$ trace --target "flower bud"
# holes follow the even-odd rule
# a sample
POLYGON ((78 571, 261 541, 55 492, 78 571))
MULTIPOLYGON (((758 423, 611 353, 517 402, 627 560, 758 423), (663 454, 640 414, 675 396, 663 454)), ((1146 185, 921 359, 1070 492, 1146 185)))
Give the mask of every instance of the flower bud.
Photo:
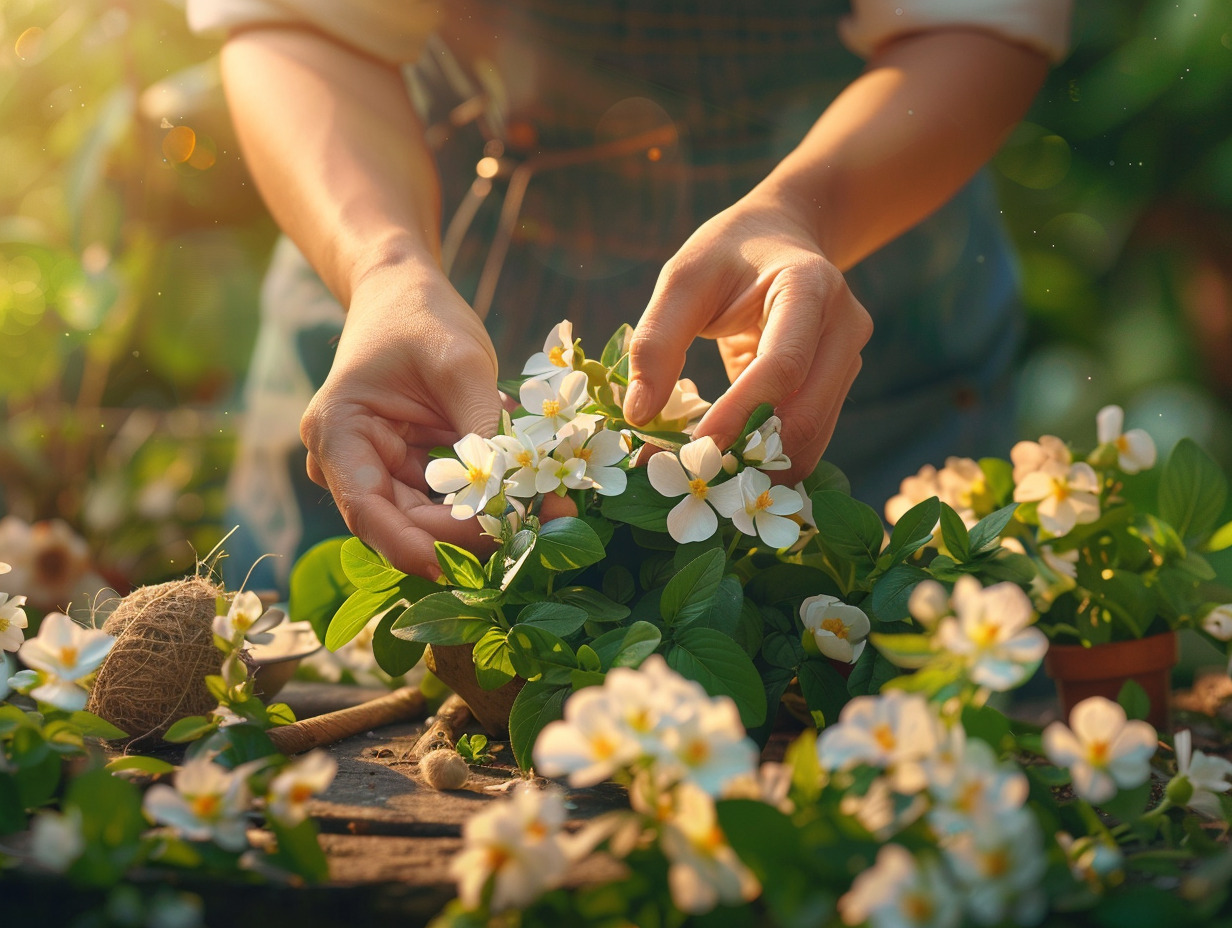
POLYGON ((1194 788, 1187 776, 1178 774, 1168 784, 1165 790, 1165 798, 1175 806, 1187 806, 1193 796, 1194 788))
POLYGON ((920 582, 913 590, 908 601, 908 611, 919 623, 930 627, 949 612, 949 598, 944 587, 937 581, 929 579, 920 582))

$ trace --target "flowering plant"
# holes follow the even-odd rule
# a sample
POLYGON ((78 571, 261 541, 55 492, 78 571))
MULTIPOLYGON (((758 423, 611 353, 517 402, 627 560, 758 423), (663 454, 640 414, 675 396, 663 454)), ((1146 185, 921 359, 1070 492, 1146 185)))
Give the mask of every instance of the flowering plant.
MULTIPOLYGON (((567 697, 655 654, 713 696, 729 696, 753 735, 764 740, 783 694, 792 686, 818 722, 835 719, 849 698, 878 690, 898 670, 865 642, 869 635, 910 632, 906 600, 912 586, 931 573, 908 562, 931 538, 942 507, 935 498, 921 501, 887 539, 879 514, 851 497, 845 476, 824 461, 797 487, 772 485, 772 474, 789 466, 770 406, 758 408, 729 449, 690 433, 708 404, 682 379, 662 414, 644 429, 624 421, 619 400, 627 386, 629 326, 621 327, 596 358, 587 357, 566 321, 554 328, 519 380, 502 384, 522 401, 491 438, 472 434, 435 453, 424 474, 459 519, 477 518, 496 549, 486 560, 451 544, 437 542, 440 582, 404 575, 356 538, 333 547, 334 566, 312 552, 293 569, 290 613, 315 622, 328 649, 341 648, 379 614, 372 649, 385 672, 398 676, 418 661, 426 646, 471 645, 476 683, 489 691, 518 678, 525 683, 511 706, 509 726, 514 757, 526 769, 536 734, 561 713, 567 697), (572 509, 570 515, 544 520, 545 503, 572 509)), ((972 528, 965 557, 949 560, 950 573, 1030 580, 1030 563, 1001 549, 997 540, 1012 511, 1010 506, 972 528)))
POLYGON ((1040 615, 1039 626, 1053 641, 1090 644, 1144 637, 1171 629, 1194 628, 1222 643, 1232 640, 1232 591, 1214 582, 1217 575, 1203 555, 1232 546, 1232 523, 1218 524, 1227 499, 1227 480, 1217 464, 1195 442, 1184 438, 1172 450, 1162 467, 1156 468, 1156 445, 1141 428, 1124 431, 1121 407, 1107 405, 1097 416, 1097 445, 1083 457, 1055 435, 1015 444, 1008 459, 949 459, 940 471, 930 466, 903 481, 899 493, 886 504, 886 518, 895 525, 911 504, 934 495, 942 501, 939 538, 927 568, 938 579, 953 579, 951 561, 961 561, 971 550, 963 531, 1002 506, 1018 504, 1012 518, 1004 521, 1000 544, 1029 560, 1030 592, 1040 615))

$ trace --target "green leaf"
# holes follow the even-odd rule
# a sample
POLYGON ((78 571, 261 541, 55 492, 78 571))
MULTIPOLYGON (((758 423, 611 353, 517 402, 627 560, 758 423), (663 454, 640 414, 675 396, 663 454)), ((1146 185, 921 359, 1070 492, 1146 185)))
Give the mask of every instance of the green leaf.
POLYGON ((1127 679, 1121 687, 1117 697, 1117 701, 1125 711, 1128 718, 1132 720, 1144 720, 1148 718, 1150 711, 1150 699, 1144 688, 1136 680, 1127 679))
POLYGON ((539 531, 536 546, 541 564, 549 570, 560 571, 582 568, 598 562, 605 556, 604 548, 597 534, 585 521, 574 517, 563 517, 544 524, 539 531))
POLYGON ((675 503, 657 492, 651 485, 645 468, 633 468, 627 472, 627 483, 625 491, 618 495, 602 497, 600 507, 601 515, 614 522, 621 522, 658 532, 667 532, 666 516, 675 503))
POLYGON ((768 420, 774 414, 774 406, 769 403, 761 403, 751 413, 738 438, 730 447, 742 449, 748 436, 768 420))
POLYGON ((570 671, 578 668, 577 658, 566 642, 546 629, 530 625, 516 624, 509 631, 507 637, 512 665, 520 676, 532 680, 549 672, 551 668, 563 668, 570 671))
POLYGON ((984 741, 997 750, 1001 750, 1004 740, 1011 732, 1009 720, 1000 712, 989 706, 965 705, 962 710, 961 721, 966 734, 970 737, 984 741))
POLYGON ((586 671, 602 671, 602 661, 597 652, 589 644, 582 644, 577 650, 576 655, 579 667, 586 671))
POLYGON ((81 815, 80 835, 83 845, 82 855, 71 865, 67 875, 74 884, 98 887, 110 887, 120 880, 137 860, 142 848, 141 836, 148 825, 142 813, 141 793, 136 785, 113 775, 105 769, 94 768, 73 779, 66 792, 63 805, 67 809, 77 809, 81 815))
POLYGON ((80 731, 81 735, 108 740, 118 740, 126 737, 126 733, 111 723, 87 711, 81 710, 70 713, 68 719, 69 723, 80 731))
POLYGON ((437 540, 434 545, 437 560, 445 578, 451 585, 474 590, 482 590, 486 584, 486 578, 482 563, 470 552, 457 546, 437 540))
POLYGON ((508 589, 530 558, 537 541, 537 533, 528 529, 521 529, 513 536, 502 550, 495 553, 490 561, 489 570, 492 581, 503 591, 508 589))
POLYGON ((756 572, 745 588, 745 595, 764 606, 790 604, 793 613, 805 598, 821 593, 840 596, 841 592, 830 576, 817 568, 789 563, 777 563, 756 572))
POLYGON ((1018 507, 1018 503, 1011 503, 990 514, 982 519, 969 531, 969 549, 971 553, 977 555, 998 546, 1000 534, 1009 523, 1018 507))
POLYGON ((942 503, 940 520, 944 544, 954 560, 960 563, 966 561, 970 558, 971 549, 968 531, 960 516, 948 505, 942 503))
POLYGON ((396 586, 407 575, 395 569, 386 558, 373 550, 358 538, 352 537, 345 540, 341 547, 340 556, 342 568, 348 580, 361 590, 377 592, 396 586))
POLYGON ((507 631, 498 627, 491 627, 475 644, 473 655, 477 682, 484 690, 493 690, 508 682, 517 675, 511 659, 511 650, 507 640, 507 631))
POLYGON ((115 758, 106 764, 105 769, 110 773, 131 772, 139 772, 154 776, 172 773, 175 769, 174 765, 166 761, 152 757, 136 755, 127 755, 115 758))
POLYGON ((1112 799, 1099 804, 1102 810, 1122 821, 1132 822, 1141 816, 1145 809, 1150 797, 1151 783, 1148 781, 1132 789, 1121 789, 1112 799))
POLYGON ((533 765, 533 746, 539 734, 548 723, 562 718, 564 702, 570 688, 531 681, 525 685, 516 697, 510 711, 509 724, 510 744, 516 762, 521 770, 528 771, 533 765))
POLYGON ((196 740, 218 728, 219 722, 216 717, 194 716, 188 716, 178 720, 172 724, 163 736, 163 740, 172 743, 183 743, 196 740))
POLYGON ((604 573, 603 582, 603 594, 611 600, 622 605, 631 601, 636 594, 636 584, 632 574, 627 568, 621 565, 614 565, 604 573))
POLYGON ((277 844, 277 850, 271 857, 276 864, 302 878, 305 882, 313 884, 326 882, 329 877, 329 864, 319 844, 316 824, 311 818, 305 818, 293 827, 289 827, 270 816, 266 823, 274 834, 277 844))
POLYGON ((587 613, 581 608, 561 603, 540 602, 531 604, 524 608, 517 618, 517 626, 531 626, 540 628, 562 638, 567 637, 580 629, 587 619, 587 613))
POLYGON ((840 559, 852 562, 860 574, 866 573, 874 567, 880 552, 884 536, 884 527, 881 519, 872 508, 837 491, 827 490, 812 493, 813 514, 818 530, 818 539, 840 559))
POLYGON ((678 452, 682 446, 691 441, 691 436, 682 432, 666 430, 645 430, 630 426, 630 432, 645 443, 670 452, 678 452))
MULTIPOLYGON (((744 591, 738 579, 732 575, 726 575, 720 581, 717 589, 707 605, 694 617, 691 610, 685 610, 677 620, 676 627, 682 627, 688 624, 700 624, 734 638, 741 620, 741 615, 744 599, 744 591)), ((749 653, 749 649, 741 642, 741 647, 749 653)))
POLYGON ((321 542, 312 547, 297 560, 291 570, 289 584, 288 621, 309 621, 319 640, 324 640, 330 619, 357 588, 346 576, 341 563, 341 548, 348 538, 336 537, 321 542))
POLYGON ((1215 553, 1226 549, 1232 545, 1232 521, 1226 523, 1216 530, 1203 547, 1203 550, 1208 553, 1215 553))
POLYGON ((744 596, 741 590, 740 609, 735 627, 730 636, 751 656, 755 656, 761 649, 765 633, 763 620, 756 603, 744 596))
POLYGON ((665 586, 660 604, 663 619, 669 626, 678 621, 683 623, 704 613, 718 589, 726 562, 725 553, 720 549, 710 549, 681 569, 665 586))
POLYGON ((372 642, 372 651, 377 664, 383 672, 392 677, 399 677, 410 671, 420 660, 426 647, 424 643, 407 641, 396 637, 392 631, 394 623, 401 616, 401 610, 394 606, 388 609, 380 619, 374 631, 372 642))
POLYGON ((900 675, 899 669, 875 648, 866 647, 856 663, 851 675, 848 679, 848 689, 852 696, 878 694, 885 684, 900 675))
POLYGON ((923 547, 931 538, 940 516, 940 500, 936 497, 931 497, 908 510, 896 523, 891 533, 890 541, 887 551, 893 561, 899 561, 923 547))
POLYGON ((851 492, 850 482, 846 476, 836 465, 824 460, 820 460, 812 472, 802 481, 805 492, 808 496, 820 491, 836 491, 849 496, 851 492))
POLYGON ((810 709, 821 713, 825 726, 836 722, 843 707, 851 699, 847 686, 847 681, 828 661, 810 659, 801 663, 798 669, 798 677, 802 693, 810 709))
POLYGON ((868 637, 880 653, 899 667, 910 668, 920 668, 934 656, 934 652, 931 640, 928 636, 917 634, 883 634, 873 633, 868 637))
POLYGON ((1204 539, 1213 528, 1223 509, 1227 496, 1227 482, 1217 463, 1191 439, 1182 438, 1173 449, 1162 471, 1159 488, 1159 515, 1185 539, 1204 539))
POLYGON ((27 817, 21 799, 16 780, 8 773, 0 770, 0 835, 6 835, 25 830, 27 826, 27 817))
POLYGON ((630 613, 629 607, 613 600, 597 590, 584 586, 574 586, 556 590, 555 597, 560 603, 582 609, 586 614, 587 620, 603 624, 619 622, 627 618, 630 613))
POLYGON ((742 721, 747 729, 761 725, 766 716, 765 692, 760 676, 748 655, 728 637, 714 630, 699 626, 691 626, 678 631, 665 654, 668 665, 687 678, 697 681, 712 696, 727 695, 733 699, 740 711, 742 721))
POLYGON ((444 619, 481 619, 490 624, 495 624, 495 617, 491 610, 481 606, 465 604, 453 591, 444 590, 429 594, 410 604, 402 613, 392 626, 396 634, 398 630, 423 622, 444 619))
POLYGON ((626 344, 633 331, 632 327, 627 323, 622 323, 605 345, 600 356, 600 363, 609 370, 614 367, 626 353, 626 344))
POLYGON ((597 638, 589 644, 600 658, 603 670, 609 670, 614 667, 638 667, 646 657, 655 652, 662 640, 660 630, 653 624, 643 621, 638 621, 627 627, 613 629, 597 638))
POLYGON ((347 599, 331 620, 324 639, 324 646, 331 651, 335 651, 352 640, 367 624, 372 618, 393 606, 402 596, 397 588, 379 591, 358 590, 347 599))
POLYGON ((994 503, 1011 498, 1015 487, 1012 474, 1013 470, 1011 462, 1001 458, 981 458, 978 463, 983 472, 987 491, 994 503))
POLYGON ((396 621, 392 631, 393 635, 404 640, 439 645, 458 645, 476 642, 495 624, 488 618, 455 617, 455 618, 429 619, 415 624, 399 627, 396 621))
POLYGON ((908 617, 908 603, 911 593, 919 582, 931 576, 927 571, 909 564, 898 564, 877 579, 871 594, 868 607, 877 620, 884 623, 902 620, 908 617))

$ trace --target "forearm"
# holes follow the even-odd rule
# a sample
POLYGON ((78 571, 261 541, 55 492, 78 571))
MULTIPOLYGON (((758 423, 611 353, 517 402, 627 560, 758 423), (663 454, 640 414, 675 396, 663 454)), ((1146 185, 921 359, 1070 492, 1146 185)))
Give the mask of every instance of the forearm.
POLYGON ((222 68, 227 97, 247 164, 270 210, 344 306, 349 306, 354 289, 367 275, 390 266, 432 273, 439 262, 439 187, 433 162, 399 72, 312 32, 287 28, 262 28, 235 34, 223 49, 222 68))
POLYGON ((993 155, 1009 131, 1025 113, 1046 75, 1047 63, 1043 55, 980 32, 956 30, 917 34, 892 43, 875 56, 864 73, 838 96, 802 142, 759 187, 761 193, 777 198, 815 233, 821 251, 843 271, 923 219, 949 199, 993 155))

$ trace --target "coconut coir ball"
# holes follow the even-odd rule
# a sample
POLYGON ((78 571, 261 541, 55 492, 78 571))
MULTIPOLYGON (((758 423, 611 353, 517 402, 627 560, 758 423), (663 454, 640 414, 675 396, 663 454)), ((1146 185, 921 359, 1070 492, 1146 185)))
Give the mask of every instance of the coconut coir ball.
POLYGON ((208 715, 218 704, 205 686, 204 676, 220 673, 223 655, 214 645, 212 627, 222 589, 200 576, 139 588, 121 600, 102 627, 117 639, 97 674, 87 709, 125 731, 129 742, 162 735, 178 719, 192 715, 208 715))

